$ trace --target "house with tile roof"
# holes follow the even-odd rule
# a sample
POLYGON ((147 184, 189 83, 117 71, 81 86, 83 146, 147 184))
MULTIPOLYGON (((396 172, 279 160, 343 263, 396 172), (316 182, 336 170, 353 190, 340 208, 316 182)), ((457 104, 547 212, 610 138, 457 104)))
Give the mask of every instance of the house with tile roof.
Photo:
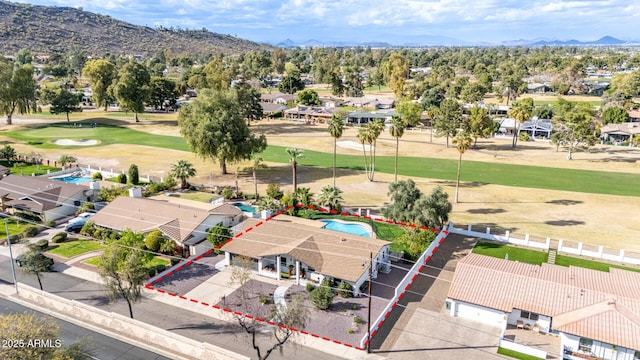
POLYGON ((558 350, 568 360, 578 358, 636 360, 640 357, 640 273, 611 268, 606 272, 577 267, 564 267, 546 264, 539 266, 475 254, 470 254, 458 263, 447 298, 447 306, 451 316, 462 317, 504 328, 507 324, 559 335, 562 347, 558 350))
POLYGON ((357 296, 361 287, 369 278, 369 269, 372 264, 372 276, 375 280, 379 271, 390 272, 389 242, 377 239, 372 230, 369 238, 322 228, 327 224, 319 221, 298 218, 286 215, 279 215, 269 220, 248 219, 238 227, 238 236, 220 248, 225 252, 225 265, 230 265, 235 256, 244 256, 252 259, 253 270, 260 275, 280 280, 283 273, 287 274, 299 284, 305 284, 308 280, 318 284, 326 277, 344 281, 352 285, 357 296), (373 256, 373 265, 369 258, 373 256))
POLYGON ((171 239, 185 249, 185 255, 198 255, 213 247, 206 239, 207 231, 218 224, 230 227, 237 225, 243 218, 243 212, 238 208, 229 204, 221 204, 213 206, 209 209, 204 209, 171 202, 141 198, 127 197, 122 196, 117 198, 99 211, 90 220, 97 226, 118 231, 122 231, 126 229, 145 234, 155 230, 160 230, 165 237, 171 239))
POLYGON ((609 141, 615 143, 619 143, 623 142, 627 140, 633 140, 635 137, 640 136, 640 123, 636 122, 627 122, 623 123, 612 123, 604 125, 600 128, 601 138, 606 141, 609 141))
POLYGON ((73 184, 43 177, 12 175, 6 175, 0 179, 0 205, 3 212, 24 212, 39 217, 44 222, 58 219, 74 214, 83 202, 97 200, 98 190, 86 186, 73 184))

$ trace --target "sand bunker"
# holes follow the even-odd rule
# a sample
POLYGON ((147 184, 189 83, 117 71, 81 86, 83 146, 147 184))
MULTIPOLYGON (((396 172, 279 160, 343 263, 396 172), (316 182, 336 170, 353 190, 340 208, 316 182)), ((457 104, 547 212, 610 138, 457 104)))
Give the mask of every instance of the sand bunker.
POLYGON ((79 140, 63 139, 60 139, 53 141, 54 144, 64 146, 89 146, 98 144, 98 140, 85 139, 79 140))
MULTIPOLYGON (((339 141, 335 144, 338 146, 344 148, 352 149, 353 150, 362 151, 363 147, 360 143, 353 141, 339 141)), ((364 146, 366 151, 370 151, 370 146, 365 144, 364 146)))

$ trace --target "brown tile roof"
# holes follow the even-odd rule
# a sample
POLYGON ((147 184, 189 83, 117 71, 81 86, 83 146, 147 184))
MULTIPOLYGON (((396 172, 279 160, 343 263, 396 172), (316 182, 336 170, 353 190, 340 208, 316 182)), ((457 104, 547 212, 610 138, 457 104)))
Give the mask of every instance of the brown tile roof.
POLYGON ((341 233, 321 228, 321 222, 301 219, 285 215, 281 215, 257 225, 262 221, 258 219, 248 219, 241 226, 239 230, 243 235, 224 245, 221 250, 254 258, 286 254, 314 268, 316 272, 336 278, 351 281, 357 281, 368 268, 369 257, 371 252, 376 256, 389 242, 376 239, 341 233))
POLYGON ((470 254, 458 263, 448 296, 450 298, 507 312, 511 312, 515 308, 533 312, 553 317, 552 327, 556 330, 632 349, 640 349, 640 273, 611 268, 609 272, 605 272, 576 267, 563 267, 545 264, 539 266, 474 254, 470 254))
POLYGON ((68 199, 89 188, 83 186, 50 179, 45 177, 24 176, 14 175, 8 175, 0 179, 0 196, 10 200, 5 202, 6 205, 15 206, 22 206, 38 212, 46 211, 55 208, 68 199))
POLYGON ((174 240, 182 243, 188 240, 193 236, 193 232, 210 216, 215 215, 225 217, 232 217, 243 213, 237 208, 228 204, 222 204, 208 211, 202 209, 161 201, 141 198, 123 197, 118 197, 98 212, 90 219, 97 225, 118 230, 129 229, 138 232, 146 232, 158 229, 174 240))
POLYGON ((612 123, 602 126, 600 130, 602 134, 610 134, 608 133, 631 135, 640 134, 640 123, 628 122, 624 123, 612 123))

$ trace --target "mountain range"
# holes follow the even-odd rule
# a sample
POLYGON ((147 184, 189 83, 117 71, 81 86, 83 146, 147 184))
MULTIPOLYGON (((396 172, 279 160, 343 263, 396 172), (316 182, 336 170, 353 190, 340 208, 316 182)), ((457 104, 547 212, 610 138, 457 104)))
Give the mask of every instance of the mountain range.
POLYGON ((21 4, 0 0, 0 54, 14 54, 24 47, 35 54, 47 54, 55 52, 64 52, 74 48, 81 49, 89 54, 100 55, 107 53, 122 55, 151 55, 167 48, 174 54, 204 54, 218 52, 229 54, 271 47, 265 44, 260 44, 228 35, 214 33, 207 30, 191 30, 168 28, 153 28, 135 25, 106 16, 68 7, 39 6, 26 4, 21 4))

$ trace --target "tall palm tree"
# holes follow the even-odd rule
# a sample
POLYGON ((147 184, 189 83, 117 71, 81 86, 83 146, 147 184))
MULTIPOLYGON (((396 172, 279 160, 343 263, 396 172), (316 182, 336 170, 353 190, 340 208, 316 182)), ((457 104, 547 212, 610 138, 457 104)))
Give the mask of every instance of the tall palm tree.
POLYGON ((375 170, 375 151, 377 138, 378 138, 384 129, 384 123, 379 120, 374 120, 361 127, 358 132, 358 138, 363 147, 363 152, 365 164, 365 172, 369 180, 373 182, 375 170), (369 156, 367 159, 367 154, 365 144, 369 145, 369 156))
POLYGON ((395 163, 394 166, 394 182, 397 182, 397 172, 398 158, 399 142, 399 138, 403 136, 405 128, 405 124, 401 117, 397 116, 398 115, 393 115, 391 120, 392 122, 391 126, 389 129, 391 136, 395 137, 396 141, 395 163))
POLYGON ((341 116, 337 114, 333 114, 331 119, 328 123, 328 131, 334 139, 334 145, 333 168, 333 185, 335 188, 336 178, 336 160, 337 140, 342 136, 344 129, 344 122, 341 116))
POLYGON ((177 163, 173 164, 170 171, 170 175, 175 178, 179 179, 181 182, 181 188, 184 189, 188 186, 187 179, 196 175, 196 170, 191 163, 185 160, 179 160, 177 163))
POLYGON ((459 158, 457 172, 456 189, 454 202, 458 204, 458 194, 460 177, 460 173, 462 157, 465 151, 469 149, 473 144, 473 139, 466 131, 460 131, 453 140, 453 144, 456 145, 457 150, 459 153, 459 158))
POLYGON ((268 167, 264 164, 263 160, 264 161, 262 157, 255 157, 253 160, 252 165, 246 168, 246 170, 251 171, 252 171, 254 185, 255 195, 255 199, 257 200, 259 196, 257 186, 257 170, 261 169, 265 169, 268 167))
POLYGON ((336 187, 330 185, 326 185, 321 188, 321 190, 317 200, 319 205, 323 206, 327 206, 331 209, 339 210, 340 204, 343 199, 341 195, 342 191, 336 187))
POLYGON ((299 158, 303 158, 304 156, 304 151, 300 149, 296 148, 288 148, 287 147, 286 152, 289 156, 289 161, 292 165, 293 185, 293 192, 295 193, 297 189, 297 159, 299 158))
POLYGON ((513 132, 512 147, 515 148, 517 144, 518 135, 518 131, 521 124, 522 124, 531 118, 533 111, 533 100, 530 98, 526 98, 513 103, 511 108, 509 111, 511 117, 514 118, 514 127, 513 132))

